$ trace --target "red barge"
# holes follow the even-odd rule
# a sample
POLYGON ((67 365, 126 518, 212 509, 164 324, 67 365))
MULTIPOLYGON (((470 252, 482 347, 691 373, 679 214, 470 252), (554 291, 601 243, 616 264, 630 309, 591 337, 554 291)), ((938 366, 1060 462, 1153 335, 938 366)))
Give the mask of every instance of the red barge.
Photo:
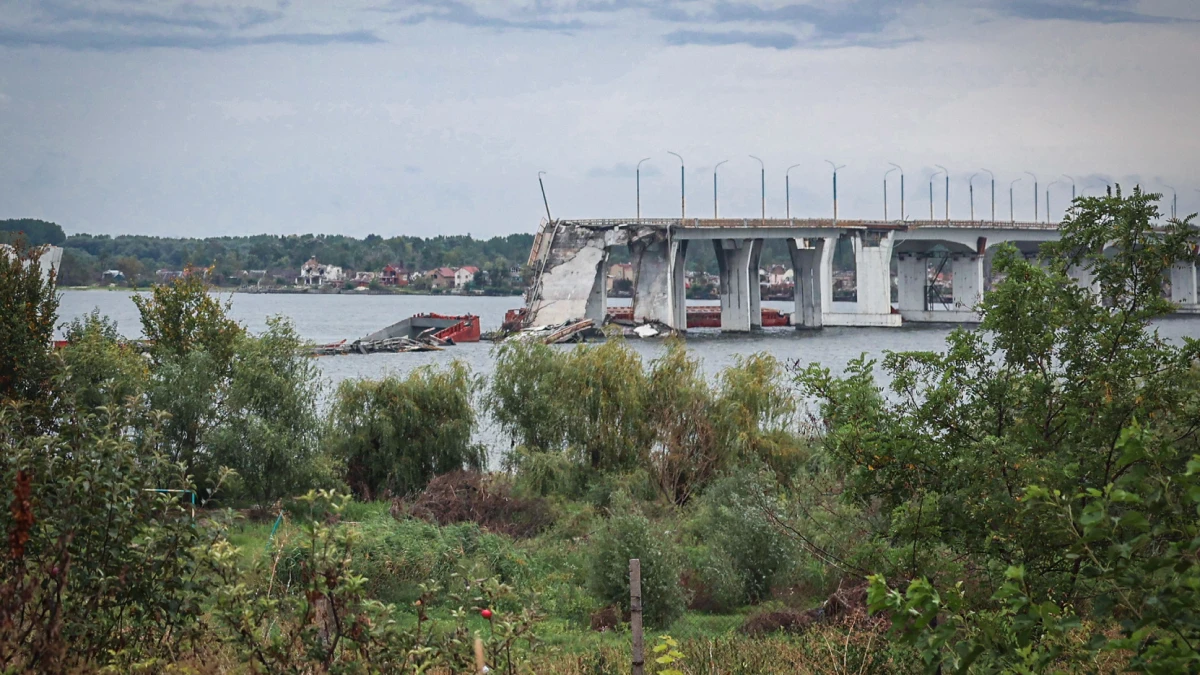
MULTIPOLYGON (((687 328, 721 328, 721 310, 719 306, 713 305, 696 305, 687 307, 687 328)), ((791 325, 790 315, 773 308, 762 308, 762 327, 786 327, 791 325)), ((632 307, 627 306, 608 307, 608 316, 614 320, 626 322, 634 322, 632 307)), ((526 313, 525 309, 508 310, 505 319, 505 328, 511 330, 519 329, 520 324, 526 313)))

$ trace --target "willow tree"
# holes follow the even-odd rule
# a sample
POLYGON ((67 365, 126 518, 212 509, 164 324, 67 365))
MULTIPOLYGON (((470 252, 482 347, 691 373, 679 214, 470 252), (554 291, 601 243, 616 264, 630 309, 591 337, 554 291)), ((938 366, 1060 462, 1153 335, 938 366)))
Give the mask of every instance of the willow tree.
MULTIPOLYGON (((957 330, 948 337, 944 352, 887 353, 882 365, 891 377, 891 396, 884 396, 873 380, 873 361, 857 360, 842 378, 814 365, 799 375, 801 385, 820 400, 827 449, 847 481, 846 498, 891 515, 878 540, 888 551, 875 571, 918 580, 907 600, 882 600, 883 585, 876 587, 876 602, 929 620, 939 612, 936 587, 960 597, 964 612, 993 611, 956 624, 968 644, 960 650, 941 649, 951 637, 942 634, 925 642, 932 663, 961 667, 984 655, 998 667, 1011 667, 1039 648, 1052 664, 1056 653, 1087 640, 1051 642, 1060 617, 1090 614, 1100 629, 1123 628, 1128 637, 1163 639, 1176 623, 1194 635, 1200 624, 1193 612, 1164 615, 1155 591, 1196 570, 1195 562, 1139 575, 1113 576, 1114 567, 1089 551, 1115 549, 1153 569, 1160 553, 1195 537, 1195 510, 1189 499, 1174 499, 1153 513, 1163 528, 1134 535, 1100 531, 1083 538, 1100 503, 1112 521, 1139 512, 1138 501, 1176 493, 1185 485, 1200 426, 1200 393, 1194 365, 1200 354, 1200 342, 1189 338, 1175 344, 1160 337, 1152 323, 1175 308, 1161 296, 1162 278, 1178 260, 1195 260, 1193 219, 1160 222, 1154 194, 1115 195, 1077 200, 1061 226, 1061 241, 1043 246, 1041 264, 1027 260, 1011 246, 999 249, 992 267, 1001 279, 982 302, 979 330, 957 330), (1060 508, 1031 508, 1031 503, 1051 494, 1060 508), (1123 599, 1124 608, 1093 600, 1111 594, 1123 599), (1097 287, 1077 283, 1080 269, 1089 273, 1097 287), (1132 496, 1129 505, 1109 498, 1115 491, 1132 496), (1131 428, 1138 428, 1136 445, 1127 442, 1131 428)), ((924 628, 901 622, 915 636, 930 637, 924 628)))

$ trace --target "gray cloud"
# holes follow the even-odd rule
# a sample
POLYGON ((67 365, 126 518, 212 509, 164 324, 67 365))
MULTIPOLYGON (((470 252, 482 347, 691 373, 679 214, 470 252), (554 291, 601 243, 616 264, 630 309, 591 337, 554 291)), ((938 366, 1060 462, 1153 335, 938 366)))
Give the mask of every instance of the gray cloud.
POLYGON ((97 3, 80 4, 55 0, 36 4, 38 22, 58 24, 67 23, 83 23, 98 26, 129 29, 170 27, 208 31, 217 31, 237 28, 242 29, 278 21, 284 17, 281 6, 280 11, 270 11, 259 8, 239 8, 223 6, 205 6, 192 3, 159 6, 155 11, 128 8, 112 9, 97 8, 97 3))
POLYGON ((735 45, 745 45, 758 48, 789 49, 797 46, 798 40, 794 35, 784 32, 767 32, 729 31, 715 32, 682 30, 670 33, 665 36, 666 43, 673 46, 693 45, 712 46, 735 45))
POLYGON ((455 0, 418 0, 391 3, 373 8, 377 11, 405 13, 397 22, 403 25, 415 25, 431 21, 435 21, 482 28, 526 30, 561 32, 576 31, 587 27, 581 20, 573 19, 563 21, 538 17, 517 19, 483 14, 468 3, 455 0))
POLYGON ((91 51, 116 52, 147 48, 170 48, 200 50, 221 50, 247 46, 270 45, 321 46, 335 44, 354 44, 364 45, 384 43, 383 39, 371 31, 362 30, 332 33, 280 33, 251 36, 223 33, 196 34, 134 33, 96 30, 72 30, 49 32, 35 32, 0 29, 0 47, 55 47, 75 51, 91 51))
POLYGON ((1055 20, 1105 24, 1132 23, 1152 24, 1195 23, 1195 19, 1190 19, 1142 13, 1128 8, 1133 5, 1125 0, 1004 0, 993 4, 997 11, 1008 17, 1031 20, 1055 20))

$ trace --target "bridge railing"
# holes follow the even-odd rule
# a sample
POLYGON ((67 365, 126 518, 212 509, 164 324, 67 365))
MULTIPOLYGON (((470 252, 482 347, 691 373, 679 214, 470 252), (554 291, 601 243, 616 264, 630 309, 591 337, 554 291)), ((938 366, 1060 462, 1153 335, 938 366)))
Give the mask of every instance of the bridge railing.
POLYGON ((748 228, 753 227, 848 230, 861 229, 991 229, 1053 231, 1059 228, 1059 223, 995 221, 928 220, 920 221, 898 221, 794 218, 790 219, 770 218, 696 218, 678 219, 672 218, 586 219, 564 220, 559 222, 582 227, 601 228, 624 226, 637 226, 718 229, 748 228))

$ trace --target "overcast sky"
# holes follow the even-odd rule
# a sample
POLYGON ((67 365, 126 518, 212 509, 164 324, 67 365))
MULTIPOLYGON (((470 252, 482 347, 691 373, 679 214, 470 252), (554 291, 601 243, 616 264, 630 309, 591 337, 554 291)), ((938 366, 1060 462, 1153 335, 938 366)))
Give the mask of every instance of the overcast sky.
MULTIPOLYGON (((756 216, 759 208, 759 156, 766 164, 767 215, 784 216, 784 171, 790 164, 792 216, 828 217, 832 210, 829 164, 839 163, 840 216, 881 218, 883 172, 895 161, 906 170, 908 214, 929 217, 928 177, 938 164, 950 170, 951 217, 968 216, 968 177, 986 167, 996 173, 998 217, 1008 218, 1008 186, 1015 177, 1017 219, 1033 216, 1033 171, 1042 186, 1066 173, 1095 195, 1105 181, 1178 187, 1181 212, 1200 210, 1200 3, 1195 0, 365 0, 339 1, 0 0, 0 218, 33 217, 57 221, 69 232, 208 236, 262 233, 497 234, 533 231, 544 214, 536 176, 542 170, 555 217, 624 217, 635 211, 634 165, 642 158, 642 215, 670 217, 679 214, 679 163, 668 149, 686 158, 688 215, 712 214, 712 168, 719 160, 722 216, 756 216)), ((1063 177, 1050 191, 1055 215, 1068 204, 1071 186, 1063 177)), ((991 211, 985 173, 975 179, 977 216, 991 211)), ((898 215, 898 181, 891 175, 891 218, 898 215)), ((941 218, 942 182, 935 198, 941 218)))

